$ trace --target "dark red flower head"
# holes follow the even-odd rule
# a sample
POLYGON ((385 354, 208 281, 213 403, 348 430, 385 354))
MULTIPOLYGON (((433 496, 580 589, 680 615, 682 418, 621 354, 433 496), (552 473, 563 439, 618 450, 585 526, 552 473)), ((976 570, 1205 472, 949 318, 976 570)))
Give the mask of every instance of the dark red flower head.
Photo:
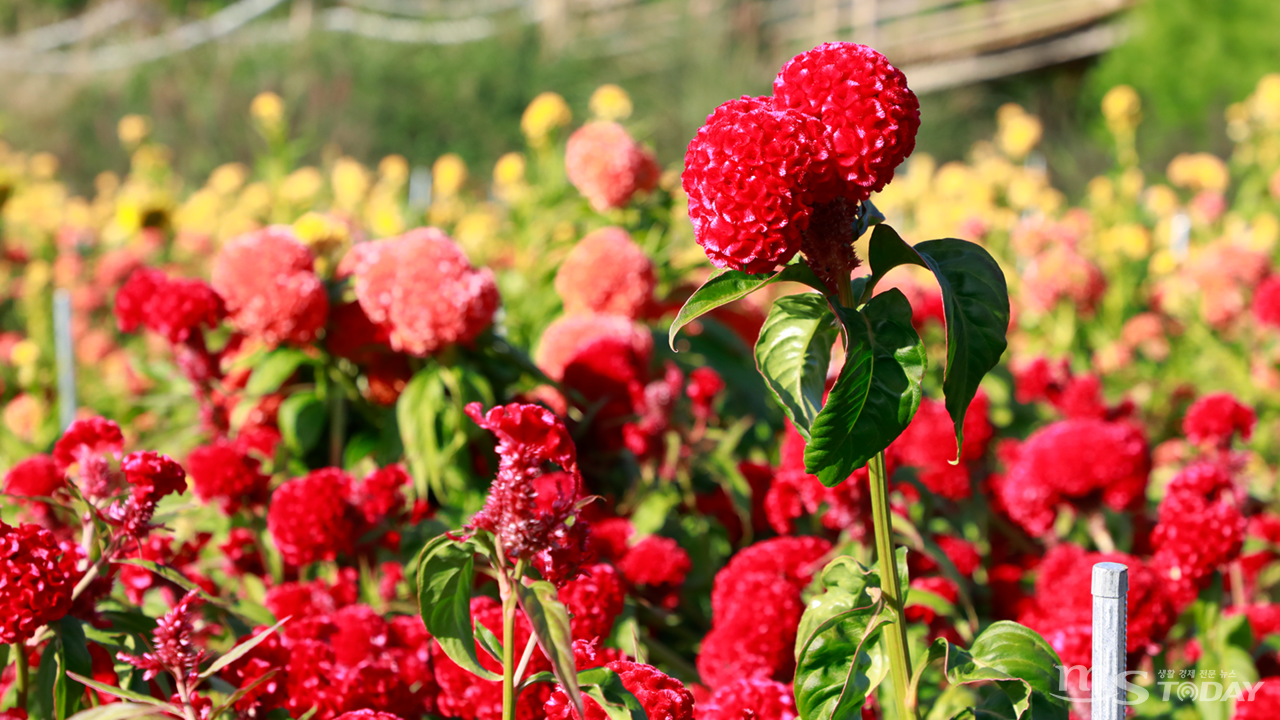
POLYGON ((164 337, 170 342, 176 344, 186 342, 202 327, 214 328, 223 315, 222 301, 208 284, 198 279, 170 278, 162 271, 143 267, 134 271, 116 295, 115 314, 121 332, 131 333, 141 326, 164 337))
POLYGON ((320 560, 332 560, 340 553, 348 551, 354 542, 356 512, 349 502, 351 478, 338 468, 323 468, 284 483, 273 492, 267 515, 267 528, 286 563, 293 566, 302 566, 320 560))
POLYGON ((243 450, 238 444, 219 438, 212 443, 195 448, 187 458, 187 463, 196 496, 203 502, 217 502, 225 514, 233 514, 245 506, 260 506, 265 504, 268 496, 270 478, 260 471, 260 462, 243 450))
POLYGON ((795 707, 794 694, 791 686, 774 680, 755 678, 744 678, 718 688, 704 706, 700 701, 697 711, 698 720, 742 720, 746 717, 752 717, 756 720, 794 720, 798 715, 795 707))
POLYGON ((61 619, 71 609, 71 594, 81 575, 76 569, 76 555, 62 548, 50 532, 30 523, 14 527, 0 521, 0 643, 13 644, 23 642, 32 637, 38 628, 61 619))
POLYGON ((123 449, 123 437, 119 424, 105 418, 96 416, 74 420, 55 445, 52 454, 60 469, 64 470, 74 464, 83 462, 85 457, 107 454, 118 454, 123 449))
POLYGON ((471 403, 466 408, 467 413, 477 424, 493 433, 498 439, 499 468, 484 507, 472 520, 472 526, 494 533, 505 552, 515 557, 533 560, 540 570, 566 580, 575 574, 586 550, 587 524, 581 521, 568 524, 571 518, 577 518, 581 489, 581 477, 577 465, 576 449, 562 420, 541 406, 515 403, 492 408, 484 414, 480 403, 471 403), (558 493, 547 511, 539 508, 536 480, 542 476, 548 463, 560 466, 558 493))
MULTIPOLYGON (((618 674, 624 687, 633 694, 643 707, 648 720, 693 720, 694 697, 679 681, 671 678, 652 666, 625 660, 615 660, 604 665, 618 674)), ((580 720, 564 689, 558 686, 545 706, 547 720, 580 720)), ((587 716, 586 720, 605 720, 608 716, 594 701, 583 694, 583 701, 587 716)))
POLYGON ((166 495, 185 492, 186 486, 186 473, 178 463, 165 455, 151 451, 129 453, 120 463, 126 481, 133 486, 133 496, 137 502, 154 504, 166 495))
MULTIPOLYGON (((19 497, 38 498, 49 498, 59 494, 66 485, 66 479, 55 460, 49 455, 39 454, 26 459, 14 465, 4 476, 3 492, 19 497)), ((51 507, 47 502, 32 501, 26 504, 39 516, 44 517, 51 507)))

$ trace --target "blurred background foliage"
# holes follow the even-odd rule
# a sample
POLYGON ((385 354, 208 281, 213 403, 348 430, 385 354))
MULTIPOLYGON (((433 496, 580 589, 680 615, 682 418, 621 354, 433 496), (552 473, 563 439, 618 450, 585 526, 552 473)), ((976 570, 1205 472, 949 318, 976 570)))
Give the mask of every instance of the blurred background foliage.
MULTIPOLYGON (((313 33, 289 43, 214 43, 126 70, 79 76, 0 75, 0 136, 16 147, 47 148, 62 160, 62 175, 76 190, 87 191, 101 168, 124 169, 129 160, 116 138, 116 119, 134 112, 152 118, 155 139, 176 148, 175 169, 188 181, 204 177, 222 161, 252 159, 256 137, 243 121, 242 110, 258 92, 269 89, 283 95, 301 138, 301 161, 316 163, 338 152, 369 162, 395 152, 421 167, 448 151, 460 154, 469 164, 488 166, 503 153, 519 147, 518 118, 531 99, 546 89, 561 93, 581 118, 590 92, 604 82, 619 82, 646 111, 645 125, 636 129, 664 165, 679 161, 686 142, 711 109, 726 96, 767 93, 773 59, 761 57, 761 39, 741 29, 761 3, 738 0, 707 24, 684 23, 664 46, 665 61, 660 68, 635 67, 627 58, 575 51, 573 43, 552 52, 536 26, 517 21, 514 11, 494 37, 457 45, 394 44, 347 35, 313 33)), ((1180 148, 1194 146, 1221 153, 1228 147, 1222 110, 1246 96, 1260 77, 1280 63, 1280 4, 1272 0, 1143 0, 1127 13, 1128 41, 1100 57, 925 95, 919 147, 943 161, 962 158, 976 139, 992 135, 996 108, 1015 101, 1044 120, 1046 162, 1056 184, 1074 198, 1082 195, 1086 181, 1111 164, 1108 137, 1095 112, 1103 92, 1120 83, 1137 88, 1149 115, 1138 143, 1148 170, 1160 170, 1180 148)), ((94 6, 86 0, 0 0, 0 29, 9 35, 74 15, 94 6)), ((148 20, 155 28, 209 15, 231 3, 222 0, 162 0, 149 8, 148 20)), ((288 4, 272 12, 287 17, 288 4)))

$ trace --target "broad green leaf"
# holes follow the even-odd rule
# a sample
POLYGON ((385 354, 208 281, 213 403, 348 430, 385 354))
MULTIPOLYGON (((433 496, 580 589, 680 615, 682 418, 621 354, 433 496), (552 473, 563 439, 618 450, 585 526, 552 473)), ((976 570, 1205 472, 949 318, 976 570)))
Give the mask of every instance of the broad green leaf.
POLYGON ((270 628, 247 641, 237 645, 209 666, 206 670, 198 675, 203 679, 213 676, 221 670, 249 652, 255 647, 266 640, 291 618, 285 617, 270 628))
POLYGON ((885 222, 886 219, 883 213, 869 200, 865 200, 858 204, 857 214, 854 222, 853 231, 853 236, 855 239, 859 238, 870 228, 885 222))
POLYGON ((71 717, 71 720, 136 720, 146 717, 163 717, 155 705, 127 702, 116 702, 80 711, 71 717))
POLYGON ((700 316, 717 308, 742 298, 768 285, 782 281, 798 282, 825 293, 823 284, 805 263, 801 261, 784 268, 776 273, 748 274, 740 271, 728 270, 718 272, 711 277, 688 298, 669 329, 669 345, 675 351, 675 338, 681 329, 700 316))
POLYGON ((40 664, 34 671, 29 692, 27 709, 32 720, 55 720, 55 684, 60 674, 58 666, 59 644, 55 637, 46 647, 41 656, 40 664))
POLYGON ((1050 645, 1035 631, 1013 622, 999 621, 990 626, 976 638, 971 648, 967 651, 953 645, 944 639, 937 639, 917 662, 910 692, 915 697, 924 668, 938 659, 944 660, 944 671, 947 681, 954 685, 992 681, 1005 695, 1011 704, 1016 718, 1021 718, 1029 712, 1033 720, 1065 720, 1068 716, 1068 701, 1057 697, 1060 660, 1050 645))
POLYGON ((813 423, 805 452, 806 469, 828 487, 836 486, 886 448, 905 430, 918 408, 922 397, 922 380, 927 361, 925 349, 911 324, 911 306, 899 290, 893 289, 873 298, 859 311, 841 309, 846 341, 845 364, 823 407, 813 423))
POLYGON ((1007 346, 1006 336, 1010 318, 1010 309, 1006 280, 998 264, 984 248, 967 241, 949 238, 924 242, 914 246, 935 276, 942 290, 947 340, 947 356, 943 387, 945 404, 956 431, 958 460, 963 441, 963 424, 967 410, 984 376, 997 365, 1007 346))
POLYGON ((572 645, 573 639, 568 612, 559 599, 555 586, 546 580, 523 585, 517 581, 515 588, 518 603, 530 622, 533 633, 544 653, 551 662, 554 673, 578 711, 580 717, 585 717, 577 676, 576 664, 572 645))
POLYGON ((327 411, 324 403, 313 392, 297 392, 281 402, 278 412, 278 424, 283 438, 293 450, 304 453, 316 445, 320 438, 327 419, 327 411))
POLYGON ((487 627, 482 624, 475 624, 474 628, 478 642, 483 649, 496 660, 501 663, 503 659, 503 647, 500 639, 487 627))
POLYGON ((794 686, 797 712, 802 720, 858 720, 868 692, 873 688, 871 673, 873 659, 868 651, 877 643, 883 627, 891 622, 881 601, 871 605, 850 609, 837 614, 817 627, 801 650, 797 664, 794 686))
POLYGON ((409 470, 421 495, 425 496, 429 488, 443 504, 461 506, 461 494, 467 491, 467 462, 458 462, 457 456, 466 450, 468 441, 479 429, 465 414, 465 405, 476 400, 487 407, 495 401, 492 390, 484 376, 461 367, 445 367, 432 363, 415 374, 402 392, 396 404, 396 419, 409 470))
POLYGON ((956 616, 956 606, 950 601, 934 592, 921 588, 908 588, 904 607, 919 606, 928 608, 940 615, 951 617, 956 616))
POLYGON ((420 612, 425 626, 449 657, 460 666, 483 679, 495 681, 502 677, 479 664, 470 610, 471 593, 474 577, 474 559, 475 549, 470 542, 458 541, 442 534, 428 542, 419 554, 416 575, 420 612))
POLYGON ((582 671, 577 674, 577 679, 584 692, 596 702, 611 720, 647 720, 646 712, 638 700, 623 684, 619 675, 614 670, 602 667, 582 671))
POLYGON ((11 645, 7 644, 0 644, 0 675, 7 669, 8 662, 10 655, 11 645))
POLYGON ((60 655, 59 659, 61 672, 55 692, 55 713, 58 718, 65 718, 76 713, 84 690, 83 685, 66 678, 66 671, 84 674, 92 674, 92 659, 89 653, 83 627, 80 620, 67 616, 59 620, 60 655))
POLYGON ((821 294, 807 293, 780 298, 774 304, 760 332, 755 349, 757 366, 774 396, 798 431, 807 441, 810 436, 810 427, 822 409, 825 386, 833 346, 839 333, 839 328, 826 298, 821 294))
POLYGON ((87 677, 74 672, 68 672, 69 676, 80 684, 98 691, 124 700, 156 707, 172 713, 177 717, 182 717, 182 711, 170 703, 159 700, 146 695, 95 681, 87 677))
POLYGON ((245 387, 245 393, 250 396, 260 396, 275 392, 294 374, 301 365, 311 362, 311 358, 301 349, 287 347, 274 349, 254 367, 245 387))

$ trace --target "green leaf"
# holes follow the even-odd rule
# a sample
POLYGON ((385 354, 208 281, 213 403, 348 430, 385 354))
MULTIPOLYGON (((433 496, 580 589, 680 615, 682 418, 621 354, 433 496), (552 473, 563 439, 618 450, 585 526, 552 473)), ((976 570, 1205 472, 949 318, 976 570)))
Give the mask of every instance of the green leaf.
POLYGON ((266 355, 260 363, 256 364, 245 386, 244 392, 250 396, 260 396, 275 392, 296 372, 299 367, 312 361, 304 351, 296 348, 279 348, 266 355))
POLYGON ((577 676, 576 664, 572 646, 573 639, 568 611, 559 600, 557 590, 553 584, 544 580, 524 585, 517 581, 515 585, 516 599, 529 620, 534 634, 545 655, 550 659, 554 673, 578 711, 580 717, 585 717, 577 676))
POLYGON ((459 495, 468 491, 465 472, 470 463, 457 461, 458 455, 466 450, 469 439, 480 430, 465 414, 465 405, 476 400, 487 407, 494 402, 492 388, 481 374, 459 367, 445 367, 432 363, 414 375, 397 400, 396 415, 401 441, 410 471, 421 494, 425 495, 429 488, 443 504, 461 506, 459 495))
POLYGON ((944 639, 938 639, 932 644, 924 657, 920 658, 913 676, 911 694, 915 694, 925 667, 938 659, 944 659, 944 672, 948 682, 954 685, 981 682, 993 682, 1007 696, 1017 718, 1021 718, 1029 711, 1033 720, 1067 720, 1069 702, 1056 696, 1060 661, 1057 654, 1037 632, 1013 622, 997 621, 978 636, 968 651, 954 646, 944 639))
POLYGON ((475 624, 474 628, 478 641, 483 649, 496 660, 501 663, 503 658, 503 647, 500 639, 487 627, 482 624, 475 624))
POLYGON ((65 677, 67 671, 83 674, 92 674, 92 658, 89 653, 83 627, 80 621, 70 616, 66 616, 59 621, 60 655, 59 659, 61 671, 58 686, 55 690, 55 713, 60 720, 76 713, 84 690, 84 686, 65 677))
POLYGON ((828 487, 836 486, 886 448, 906 429, 919 406, 922 396, 922 382, 927 359, 923 344, 912 326, 910 303, 900 291, 893 289, 871 299, 860 312, 847 309, 841 311, 846 341, 845 364, 821 411, 814 420, 805 452, 806 469, 828 487))
POLYGON ((296 393, 285 399, 280 405, 278 411, 278 424, 283 438, 293 450, 304 453, 316 445, 319 440, 327 419, 326 404, 310 391, 296 393))
POLYGON ((687 299, 669 329, 669 345, 675 351, 675 338, 681 329, 700 316, 717 308, 743 298, 768 285, 783 281, 791 281, 801 283, 825 293, 823 284, 806 264, 801 261, 786 267, 774 274, 748 274, 740 271, 726 270, 718 272, 711 277, 687 299))
POLYGON ((920 588, 909 588, 904 607, 919 606, 928 608, 940 615, 951 617, 956 616, 956 609, 954 603, 934 592, 920 588))
POLYGON ((501 680, 501 676, 483 667, 479 663, 470 610, 471 591, 474 578, 474 546, 469 542, 454 540, 445 534, 428 541, 419 554, 416 574, 420 612, 425 626, 449 657, 460 666, 481 678, 492 681, 501 680))
POLYGON ((58 644, 56 639, 47 645, 41 656, 41 661, 31 680, 32 684, 28 699, 28 711, 32 720, 53 720, 55 716, 55 684, 60 674, 58 666, 58 644))
POLYGON ((177 717, 182 717, 182 710, 169 703, 151 697, 95 681, 90 678, 74 672, 68 672, 69 677, 85 686, 106 694, 128 701, 149 705, 172 713, 177 717))
POLYGON ((876 227, 872 235, 868 252, 872 274, 865 286, 864 297, 887 272, 900 265, 917 265, 928 268, 934 275, 942 292, 947 338, 947 357, 943 387, 946 407, 953 421, 957 437, 957 459, 963 440, 963 423, 966 411, 983 377, 997 364, 1007 345, 1006 337, 1010 315, 1007 283, 998 263, 985 249, 975 243, 953 238, 930 240, 910 247, 891 227, 882 224, 876 227))
POLYGON ((810 435, 810 427, 822 408, 827 373, 830 364, 831 350, 838 336, 839 328, 826 298, 819 294, 808 293, 780 298, 774 304, 760 332, 755 349, 757 366, 774 396, 801 435, 807 440, 810 435))
POLYGON ((853 231, 853 238, 859 238, 871 227, 883 223, 886 219, 883 213, 869 200, 865 200, 858 204, 857 215, 854 222, 853 231))
POLYGON ((237 645, 213 663, 204 671, 199 674, 200 679, 209 678, 218 672, 249 652, 255 647, 266 640, 291 618, 285 617, 265 631, 253 637, 246 642, 237 645))
POLYGON ((799 655, 794 686, 797 710, 802 720, 858 720, 868 692, 874 687, 871 673, 873 659, 868 651, 877 643, 883 626, 891 623, 881 601, 872 605, 855 608, 838 613, 815 628, 799 655))
POLYGON ((217 707, 212 711, 212 717, 216 718, 221 716, 226 711, 233 708, 236 703, 277 674, 278 669, 271 669, 258 677, 250 683, 231 692, 226 699, 217 707))
POLYGON ((596 702, 611 720, 647 720, 646 712, 638 700, 623 684, 619 675, 614 670, 602 667, 582 671, 577 674, 578 681, 588 696, 596 702))

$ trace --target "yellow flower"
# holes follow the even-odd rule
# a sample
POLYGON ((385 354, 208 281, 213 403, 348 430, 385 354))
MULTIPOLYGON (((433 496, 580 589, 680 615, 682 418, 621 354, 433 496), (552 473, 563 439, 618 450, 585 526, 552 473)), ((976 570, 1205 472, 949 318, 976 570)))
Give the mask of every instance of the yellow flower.
POLYGON ((249 174, 248 168, 242 164, 233 162, 219 166, 212 172, 207 182, 207 188, 220 195, 231 195, 242 187, 249 174))
POLYGON ((407 159, 400 155, 396 154, 392 154, 383 158, 378 167, 378 171, 382 179, 396 185, 403 184, 409 177, 410 168, 407 159))
POLYGON ((390 237, 398 235, 404 231, 404 222, 399 205, 393 196, 376 193, 371 196, 365 209, 365 219, 370 230, 375 237, 390 237))
POLYGON ((292 205, 302 205, 310 202, 320 191, 325 183, 320 171, 316 167, 307 166, 298 169, 288 175, 283 181, 279 190, 281 200, 292 205))
POLYGON ((1159 276, 1168 275, 1176 271, 1178 264, 1177 260, 1171 251, 1167 249, 1161 249, 1152 255, 1149 264, 1149 268, 1152 275, 1159 276))
POLYGON ((572 119, 572 113, 563 97, 553 92, 544 92, 536 97, 524 111, 521 121, 521 128, 529 143, 536 147, 544 146, 548 141, 553 131, 570 123, 572 119))
POLYGON ((216 226, 221 207, 221 201, 220 196, 208 188, 204 188, 193 193, 174 213, 174 224, 176 229, 204 233, 212 233, 216 226))
POLYGON ((597 119, 605 121, 615 121, 624 119, 630 116, 633 109, 630 97, 621 87, 615 84, 606 84, 596 88, 589 101, 589 108, 591 112, 597 119))
POLYGON ((1102 111, 1108 125, 1115 134, 1133 131, 1141 121, 1141 101, 1136 91, 1128 85, 1120 85, 1113 88, 1106 93, 1102 101, 1102 111))
POLYGON ((1002 106, 997 113, 998 128, 997 133, 997 143, 1002 151, 1011 158, 1018 160, 1025 158, 1040 141, 1043 133, 1043 126, 1039 119, 1027 113, 1017 104, 1010 103, 1002 106))
POLYGON ((1184 153, 1175 156, 1168 166, 1166 174, 1173 185, 1195 191, 1212 190, 1220 192, 1225 191, 1230 180, 1229 171, 1225 163, 1219 158, 1208 153, 1184 153))
POLYGON ((114 195, 120 186, 120 178, 116 173, 109 171, 100 172, 95 178, 94 183, 95 190, 98 196, 104 198, 108 198, 114 195))
POLYGON ((1090 180, 1087 186, 1087 192, 1090 203, 1095 209, 1104 209, 1109 207, 1115 202, 1115 187, 1113 182, 1108 178, 1101 175, 1090 180))
POLYGON ((293 225, 295 233, 301 241, 312 247, 313 251, 319 256, 329 255, 333 251, 346 245, 350 238, 350 234, 347 225, 329 215, 316 212, 308 212, 299 218, 293 225))
POLYGON ((4 409, 3 415, 6 428, 15 436, 27 443, 34 442, 40 426, 44 420, 44 411, 39 400, 31 395, 23 393, 13 398, 4 409))
POLYGON ((1150 234, 1146 227, 1135 223, 1125 223, 1104 231, 1102 242, 1104 249, 1116 249, 1125 256, 1132 259, 1140 259, 1148 256, 1151 250, 1152 243, 1150 234))
POLYGON ((466 165, 461 157, 453 153, 448 153, 438 158, 433 165, 432 172, 435 193, 443 197, 450 197, 455 195, 460 191, 466 180, 468 174, 466 165))
POLYGON ((491 213, 482 210, 468 213, 458 221, 453 234, 456 239, 472 258, 483 257, 485 249, 490 240, 496 236, 499 228, 499 219, 491 213))
POLYGON ((1274 129, 1280 128, 1280 74, 1274 73, 1265 76, 1260 80, 1251 99, 1253 113, 1264 126, 1274 129))
POLYGON ((1135 167, 1130 167, 1122 172, 1119 179, 1119 188, 1124 197, 1132 199, 1138 197, 1144 186, 1144 175, 1142 171, 1135 167))
POLYGON ((253 182, 243 188, 238 200, 236 210, 243 214, 256 217, 264 213, 271 206, 272 194, 270 189, 264 182, 253 182))
POLYGON ((1179 202, 1176 192, 1166 185, 1154 185, 1146 190, 1144 204, 1153 215, 1163 218, 1173 214, 1179 208, 1179 202))
POLYGON ((336 204, 340 208, 349 212, 353 211, 364 199, 369 190, 370 182, 368 171, 357 161, 348 157, 342 157, 334 162, 331 178, 331 182, 336 204))
POLYGON ((32 177, 37 180, 49 180, 53 179, 57 172, 59 167, 59 161, 53 154, 46 152, 42 152, 32 155, 29 161, 29 170, 32 177))
POLYGON ((507 202, 513 202, 519 199, 525 188, 526 161, 523 154, 512 152, 501 156, 495 165, 493 173, 494 181, 494 194, 499 198, 507 202))
POLYGON ((17 367, 27 367, 35 364, 39 359, 41 352, 39 346, 33 341, 29 339, 23 339, 15 344, 11 349, 10 354, 10 362, 17 367))
POLYGON ((165 169, 170 163, 172 151, 163 145, 153 144, 147 144, 137 148, 131 157, 131 169, 135 172, 141 174, 147 174, 165 169))
POLYGON ((1280 237, 1280 220, 1275 215, 1268 212, 1261 212, 1251 222, 1250 246, 1253 250, 1270 255, 1280 237))
POLYGON ((145 116, 136 114, 129 114, 120 119, 117 126, 117 134, 120 141, 125 147, 132 148, 142 143, 150 134, 152 128, 150 119, 145 116))
POLYGON ((252 118, 257 121, 262 129, 270 134, 275 134, 282 128, 285 110, 284 100, 274 92, 266 91, 257 95, 250 104, 250 113, 252 118))
POLYGON ((1227 123, 1227 135, 1233 142, 1240 143, 1248 139, 1252 132, 1249 121, 1250 117, 1250 111, 1246 101, 1229 105, 1225 111, 1224 116, 1227 123))

